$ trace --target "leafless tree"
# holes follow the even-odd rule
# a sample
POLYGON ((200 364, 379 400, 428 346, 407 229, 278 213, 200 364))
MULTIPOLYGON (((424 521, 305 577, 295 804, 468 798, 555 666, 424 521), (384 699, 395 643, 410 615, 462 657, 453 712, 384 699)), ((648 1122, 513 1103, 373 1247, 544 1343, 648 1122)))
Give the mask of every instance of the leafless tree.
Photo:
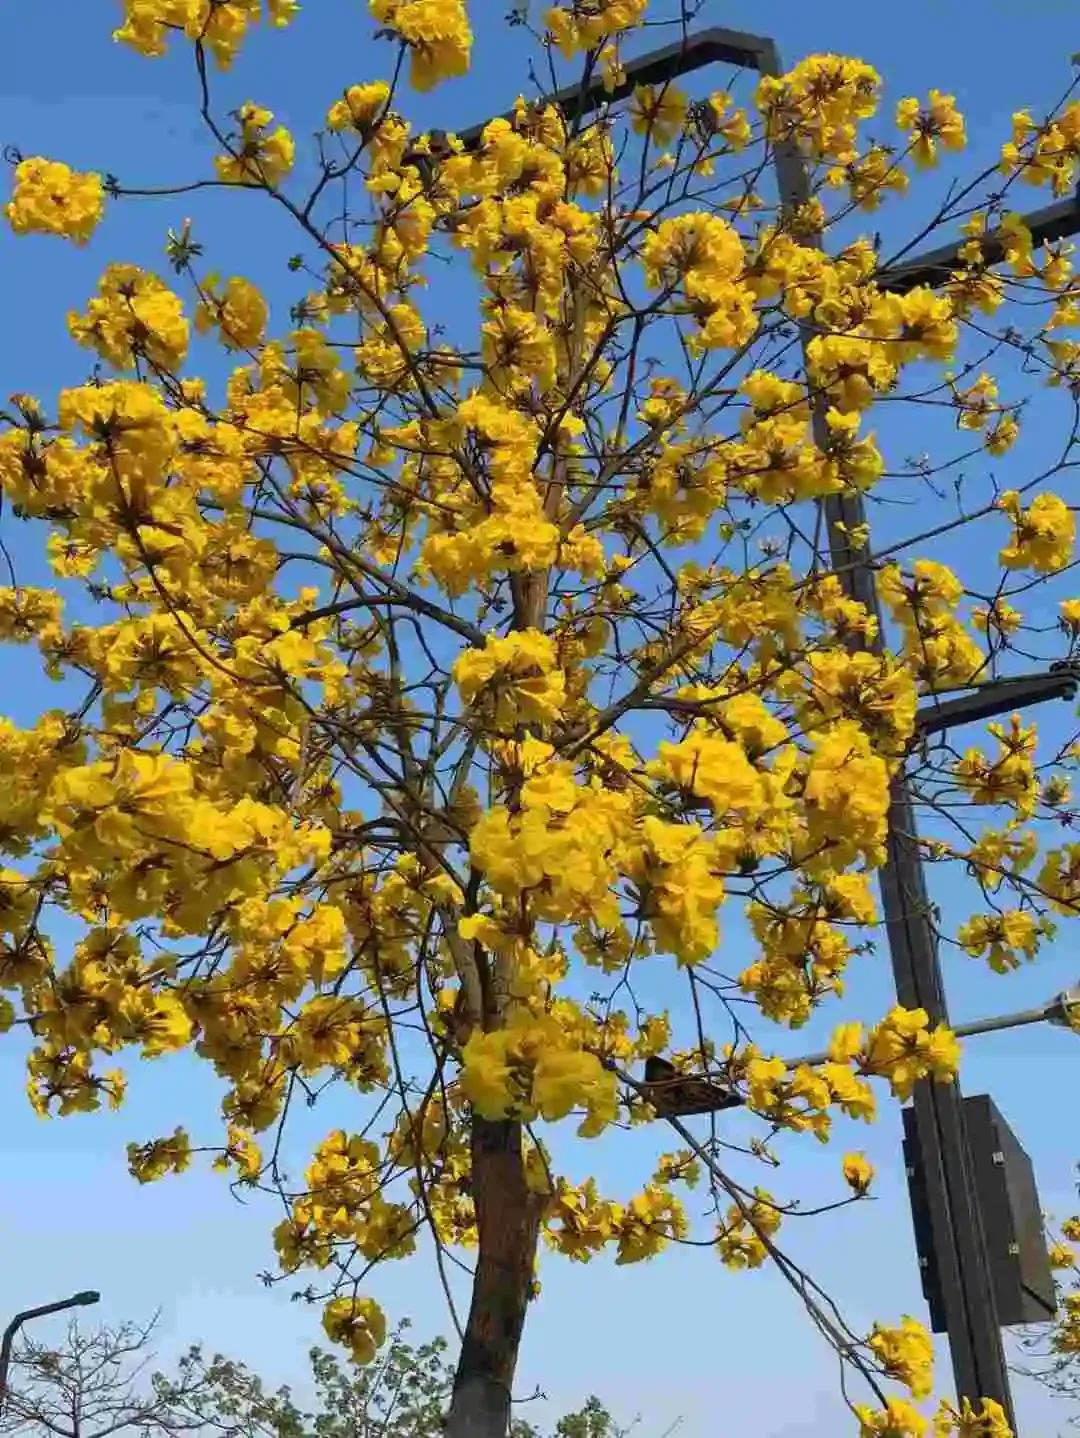
POLYGON ((150 1343, 157 1321, 157 1314, 148 1323, 98 1327, 86 1334, 73 1319, 63 1341, 57 1347, 25 1336, 13 1355, 8 1388, 0 1421, 0 1434, 19 1434, 21 1438, 132 1438, 153 1438, 195 1430, 201 1425, 190 1416, 190 1407, 200 1396, 193 1390, 207 1383, 204 1373, 184 1371, 167 1390, 146 1371, 154 1356, 150 1343))

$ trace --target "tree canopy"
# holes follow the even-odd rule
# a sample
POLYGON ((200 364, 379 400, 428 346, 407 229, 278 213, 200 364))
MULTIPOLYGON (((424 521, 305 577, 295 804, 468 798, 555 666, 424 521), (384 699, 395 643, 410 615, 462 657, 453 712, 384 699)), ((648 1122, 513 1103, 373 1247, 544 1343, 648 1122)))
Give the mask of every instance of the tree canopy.
MULTIPOLYGON (((73 171, 61 159, 16 155, 7 217, 17 232, 91 243, 106 207, 163 206, 163 273, 113 258, 67 330, 92 365, 84 382, 43 397, 15 393, 0 414, 0 479, 12 582, 0 588, 0 639, 29 647, 61 698, 28 726, 0 719, 0 1026, 30 1037, 29 1100, 43 1116, 123 1103, 127 1056, 197 1055, 222 1079, 221 1123, 181 1105, 128 1154, 141 1183, 203 1161, 285 1205, 273 1235, 283 1277, 310 1269, 327 1336, 365 1364, 387 1343, 384 1269, 414 1254, 438 1268, 462 1344, 448 1432, 502 1435, 540 1246, 577 1262, 607 1251, 629 1266, 680 1242, 702 1245, 733 1271, 777 1263, 861 1391, 848 1399, 863 1438, 921 1438, 933 1347, 921 1323, 894 1313, 856 1333, 783 1252, 783 1228, 807 1212, 777 1181, 796 1145, 958 1071, 960 1048, 950 1029, 902 1006, 837 1026, 825 1061, 789 1065, 783 1037, 843 992, 845 969, 873 960, 892 781, 907 776, 930 862, 969 878, 977 911, 946 942, 1002 973, 1033 957, 1080 901, 1080 845, 1068 840, 1076 740, 1046 745, 1018 714, 962 748, 919 729, 919 703, 1080 650, 1080 600, 1072 597, 1080 300, 1066 244, 1037 245, 1019 214, 1025 194, 1071 194, 1080 155, 1080 101, 1017 114, 995 160, 932 198, 935 167, 959 168, 966 126, 952 94, 885 98, 883 77, 864 59, 818 53, 738 94, 675 83, 621 89, 627 58, 654 43, 686 41, 694 6, 583 0, 509 18, 535 38, 537 64, 513 110, 471 140, 409 124, 409 92, 467 72, 473 35, 465 0, 370 0, 377 35, 356 57, 357 79, 295 138, 260 95, 228 114, 214 89, 255 26, 303 26, 293 0, 126 0, 114 39, 145 59, 187 54, 194 107, 219 152, 210 174, 122 177, 73 171), (203 251, 197 205, 210 190, 264 206, 296 234, 273 295, 203 251), (350 1122, 321 1138, 300 1183, 279 1159, 290 1116, 332 1089, 349 1094, 350 1122), (590 1177, 591 1147, 648 1127, 650 1157, 614 1194, 590 1177), (945 234, 962 242, 939 284, 903 282, 902 259, 945 234), (755 1118, 754 1137, 732 1150, 714 1115, 734 1102, 755 1118), (56 582, 20 584, 13 562, 40 539, 56 582), (776 192, 774 161, 803 166, 805 197, 776 192), (865 501, 875 529, 830 518, 835 498, 865 501), (454 1308, 454 1273, 472 1271, 469 1312, 454 1308), (693 1133, 677 1116, 688 1095, 710 1122, 693 1133), (868 565, 881 605, 855 594, 868 565), (575 82, 596 104, 550 98, 575 82)), ((940 1404, 935 1433, 1003 1438, 1000 1408, 940 1404)), ((837 1156, 836 1210, 871 1191, 871 1165, 856 1151, 837 1156)))

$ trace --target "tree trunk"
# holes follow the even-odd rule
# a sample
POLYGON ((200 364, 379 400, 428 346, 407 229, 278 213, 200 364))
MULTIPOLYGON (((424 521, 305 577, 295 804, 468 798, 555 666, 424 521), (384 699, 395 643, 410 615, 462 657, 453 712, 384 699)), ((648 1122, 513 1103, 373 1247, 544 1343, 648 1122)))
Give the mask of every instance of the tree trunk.
POLYGON ((527 1188, 522 1155, 522 1127, 510 1120, 491 1121, 472 1116, 472 1190, 476 1208, 479 1243, 472 1297, 446 1428, 446 1438, 505 1438, 509 1430, 512 1386, 534 1267, 542 1199, 527 1188))

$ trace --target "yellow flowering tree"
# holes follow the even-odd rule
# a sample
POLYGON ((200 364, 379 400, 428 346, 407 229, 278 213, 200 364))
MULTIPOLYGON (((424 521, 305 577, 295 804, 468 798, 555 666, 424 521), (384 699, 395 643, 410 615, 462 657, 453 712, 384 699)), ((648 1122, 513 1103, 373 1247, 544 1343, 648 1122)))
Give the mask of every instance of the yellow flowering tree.
MULTIPOLYGON (((114 39, 146 58, 185 48, 194 61, 196 106, 218 152, 211 173, 152 188, 167 210, 169 276, 113 261, 68 326, 93 375, 53 396, 13 395, 0 415, 0 491, 13 554, 40 535, 56 585, 0 587, 0 639, 29 648, 66 698, 25 727, 0 719, 0 1027, 29 1039, 29 1100, 43 1116, 122 1103, 126 1056, 192 1052, 221 1077, 221 1131, 197 1113, 128 1148, 132 1174, 145 1183, 209 1156, 235 1182, 285 1200, 274 1240, 283 1275, 314 1268, 327 1334, 363 1364, 387 1339, 379 1270, 415 1252, 473 1271, 448 1432, 505 1435, 517 1354, 541 1249, 634 1264, 677 1242, 707 1243, 733 1271, 774 1263, 795 1283, 780 1231, 799 1205, 730 1163, 715 1126, 699 1139, 675 1118, 674 1092, 738 1101, 758 1126, 745 1161, 775 1168, 807 1133, 826 1143, 835 1114, 871 1120, 879 1097, 955 1076, 959 1048, 951 1032, 904 1008, 837 1025, 826 1061, 789 1066, 782 1035, 843 993, 845 969, 872 949, 892 778, 905 771, 929 825, 926 858, 974 877, 981 908, 943 941, 1003 972, 1030 958, 1080 902, 1080 846, 1054 837, 1069 814, 1072 741, 1041 753, 1034 727, 1013 718, 961 752, 916 730, 919 700, 1080 649, 1080 601, 1056 591, 1073 562, 1074 510, 1047 482, 1069 466, 1080 380, 1080 296, 1065 244, 1037 247, 1016 212, 1025 183, 1070 190, 1080 155, 1080 103, 1017 118, 997 166, 952 186, 930 229, 964 225, 958 264, 939 288, 888 285, 882 249, 861 232, 865 213, 899 206, 915 172, 955 161, 965 128, 951 95, 898 99, 891 145, 865 132, 882 105, 882 78, 863 60, 814 54, 745 98, 651 86, 587 115, 524 99, 472 144, 409 124, 407 95, 468 71, 473 40, 465 0, 370 0, 385 50, 357 51, 357 82, 327 100, 313 144, 298 141, 258 97, 226 115, 214 87, 254 26, 304 24, 295 0, 126 0, 114 39), (294 293, 282 299, 205 263, 194 220, 176 220, 208 188, 245 191, 295 229, 294 293), (832 551, 868 554, 866 533, 825 534, 818 503, 843 495, 895 500, 874 554, 883 613, 859 604, 832 551), (290 1113, 334 1085, 356 1120, 319 1141, 301 1183, 286 1177, 278 1153, 290 1113), (590 1145, 648 1125, 655 1158, 616 1195, 589 1177, 590 1145), (1029 401, 1062 418, 1057 463, 1025 458, 1020 414, 1029 401), (771 195, 776 146, 801 152, 811 196, 793 209, 771 195), (908 464, 899 414, 913 417, 941 450, 908 464), (228 361, 222 384, 194 373, 195 343, 228 361), (57 945, 58 914, 82 936, 57 945)), ((921 1323, 899 1314, 855 1334, 798 1283, 817 1325, 869 1388, 852 1412, 864 1437, 921 1438, 933 1350, 921 1323)), ((551 8, 535 41, 554 67, 617 87, 627 54, 674 20, 643 0, 577 0, 551 8)), ((17 156, 6 214, 15 230, 90 242, 105 210, 148 188, 17 156)), ((937 1409, 936 1434, 1004 1434, 1001 1410, 966 1403, 937 1409)), ((858 1151, 837 1156, 837 1208, 871 1191, 873 1167, 858 1151)))

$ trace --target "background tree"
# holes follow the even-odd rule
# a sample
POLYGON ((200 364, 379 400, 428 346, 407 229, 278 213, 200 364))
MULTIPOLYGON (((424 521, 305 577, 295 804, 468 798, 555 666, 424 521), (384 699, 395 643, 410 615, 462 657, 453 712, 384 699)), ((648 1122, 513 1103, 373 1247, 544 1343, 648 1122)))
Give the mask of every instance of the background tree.
MULTIPOLYGON (((336 1356, 314 1347, 310 1353, 313 1392, 312 1407, 300 1408, 286 1385, 268 1392, 261 1377, 244 1364, 217 1354, 208 1358, 197 1344, 182 1354, 171 1372, 150 1371, 155 1320, 144 1326, 101 1327, 85 1335, 73 1321, 58 1348, 26 1338, 13 1356, 11 1388, 0 1421, 0 1430, 33 1438, 102 1438, 189 1434, 225 1438, 441 1438, 455 1374, 442 1337, 417 1346, 407 1341, 408 1320, 400 1322, 375 1363, 346 1371, 336 1356)), ((628 1429, 620 1428, 600 1400, 591 1396, 582 1408, 559 1419, 551 1438, 627 1438, 638 1431, 638 1420, 628 1429)), ((510 1438, 542 1438, 539 1430, 524 1420, 514 1419, 510 1438)))
MULTIPOLYGON (((921 1435, 928 1420, 886 1380, 920 1401, 932 1388, 930 1337, 917 1321, 888 1314, 868 1333, 853 1331, 778 1243, 781 1224, 811 1211, 760 1182, 807 1133, 827 1141, 834 1114, 871 1118, 879 1089, 903 1100, 920 1078, 951 1081, 959 1058, 953 1034, 902 1008, 837 1028, 826 1063, 788 1068, 762 1021, 797 1028, 842 990, 846 966, 870 952, 879 921, 870 881, 883 860, 891 778, 904 769, 928 824, 927 858, 975 880, 980 911, 943 939, 1003 971, 1032 956, 1080 899, 1080 846, 1064 842, 1077 744, 1043 746, 1018 717, 962 752, 916 733, 917 699, 1077 651, 1080 603, 1053 582, 1073 565, 1074 510, 1048 483, 1071 483, 1079 423, 1078 293, 1062 246, 1036 251, 1011 207, 1024 182, 1069 192, 1080 151, 1080 107, 1069 94, 1044 118, 1019 111, 996 166, 954 181, 908 224, 884 207, 966 139, 952 96, 901 97, 883 137, 880 75, 862 59, 813 55, 747 97, 647 88, 589 115, 544 100, 568 73, 617 85, 624 46, 685 35, 694 7, 598 0, 554 6, 535 35, 542 80, 472 148, 409 126, 403 93, 467 71, 472 37, 464 0, 370 0, 380 39, 306 147, 258 99, 228 113, 215 87, 254 24, 303 24, 290 0, 125 0, 120 43, 194 61, 194 103, 218 151, 213 173, 151 187, 16 155, 11 225, 89 242, 108 202, 163 198, 172 221, 165 250, 190 304, 151 270, 115 262, 68 329, 95 357, 89 378, 48 403, 13 395, 0 439, 4 515, 41 531, 57 585, 0 588, 0 637, 35 647, 62 700, 33 725, 1 727, 5 1025, 31 1037, 30 1095, 42 1114, 121 1103, 126 1076, 113 1055, 195 1051, 223 1078, 225 1133, 194 1142, 185 1127, 130 1147, 132 1173, 147 1182, 207 1154, 241 1186, 266 1188, 286 1205, 274 1235, 283 1276, 312 1267, 328 1336, 368 1363, 386 1343, 386 1318, 371 1293, 380 1265, 418 1252, 437 1266, 461 1343, 448 1432, 503 1437, 539 1248, 637 1263, 674 1242, 707 1245, 733 1270, 776 1264, 869 1401, 851 1404, 864 1434, 921 1435), (295 235, 280 296, 205 264, 191 212, 211 187, 245 204, 240 262, 258 201, 295 235), (889 289, 883 271, 937 230, 963 227, 967 244, 944 286, 889 289), (748 1111, 740 1142, 678 1124, 670 1098, 686 1085, 748 1111), (318 1103, 336 1116, 299 1180, 290 1177, 296 1113, 318 1103), (880 529, 824 533, 818 501, 862 492, 880 529), (779 205, 770 180, 777 145, 805 156, 812 197, 779 205), (618 1196, 590 1178, 588 1144, 600 1137, 634 1155, 618 1196), (860 558, 876 567, 884 612, 870 614, 848 591, 860 558), (57 915, 86 931, 59 954, 50 936, 57 915)), ((834 1209, 866 1197, 873 1173, 857 1152, 838 1157, 834 1209)), ((973 1418, 943 1404, 937 1428, 1004 1430, 993 1404, 973 1418)))
POLYGON ((0 1432, 24 1435, 29 1438, 113 1438, 146 1438, 184 1433, 201 1425, 188 1419, 184 1410, 198 1405, 211 1388, 205 1376, 194 1367, 183 1370, 167 1397, 147 1371, 153 1355, 149 1348, 155 1320, 143 1326, 128 1323, 115 1327, 102 1326, 84 1334, 77 1321, 70 1322, 63 1342, 57 1347, 24 1335, 13 1353, 7 1392, 0 1410, 0 1432))
MULTIPOLYGON (((1050 1248, 1051 1262, 1056 1270, 1058 1310, 1054 1323, 1034 1329, 1025 1337, 1023 1347, 1031 1361, 1018 1368, 1020 1372, 1039 1381, 1051 1391, 1075 1404, 1080 1404, 1080 1258, 1076 1249, 1080 1242, 1080 1215, 1073 1215, 1063 1221, 1050 1248)), ((1071 1422, 1080 1425, 1080 1407, 1071 1422)))
MULTIPOLYGON (((370 1366, 345 1368, 337 1356, 314 1347, 310 1354, 315 1396, 311 1410, 299 1410, 287 1386, 269 1395, 258 1377, 243 1365, 217 1355, 208 1361, 199 1347, 193 1347, 180 1359, 176 1396, 169 1380, 155 1379, 161 1394, 189 1419, 224 1430, 229 1438, 441 1438, 453 1391, 454 1365, 447 1359, 448 1343, 441 1337, 415 1347, 404 1336, 410 1324, 404 1320, 388 1339, 385 1348, 370 1366)), ((628 1438, 639 1431, 640 1419, 627 1428, 620 1427, 600 1399, 590 1396, 582 1408, 558 1420, 551 1438, 628 1438)), ((522 1418, 511 1421, 510 1438, 541 1438, 540 1430, 522 1418)))

